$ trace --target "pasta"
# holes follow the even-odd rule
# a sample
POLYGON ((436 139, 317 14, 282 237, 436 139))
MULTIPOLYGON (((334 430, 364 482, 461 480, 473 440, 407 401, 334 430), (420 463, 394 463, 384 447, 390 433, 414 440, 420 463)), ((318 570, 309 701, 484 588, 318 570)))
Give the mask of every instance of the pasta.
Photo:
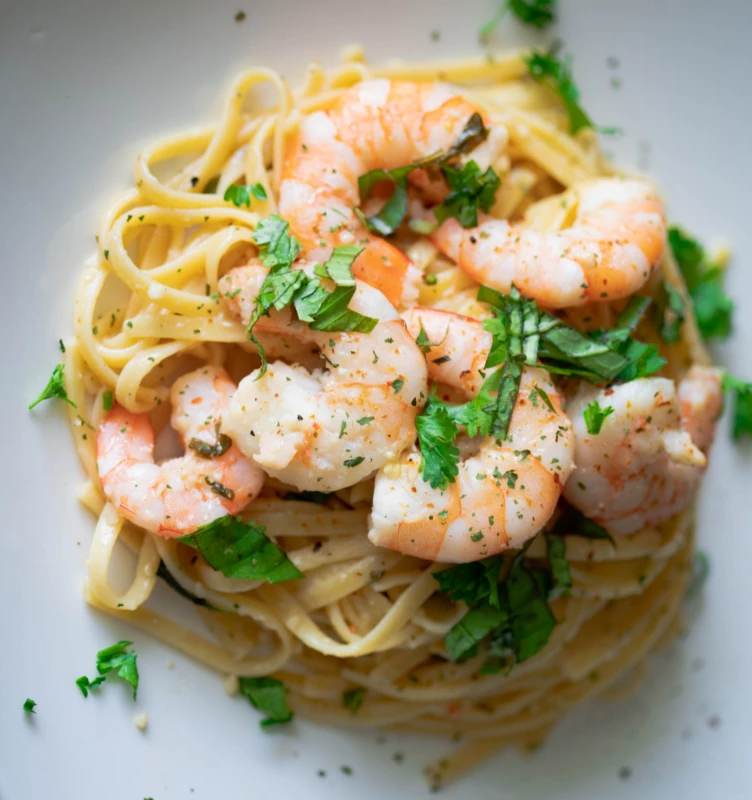
MULTIPOLYGON (((490 213, 499 219, 522 219, 537 230, 557 230, 566 224, 566 209, 546 199, 592 178, 615 174, 612 166, 602 158, 591 130, 569 135, 560 107, 547 89, 529 80, 521 57, 371 68, 356 48, 330 73, 314 63, 296 92, 272 69, 251 69, 233 80, 218 123, 163 140, 137 158, 134 186, 118 199, 101 220, 98 255, 86 264, 75 300, 75 335, 65 349, 65 371, 71 429, 86 476, 79 498, 98 518, 89 555, 85 597, 91 606, 146 631, 225 676, 275 676, 286 686, 293 711, 330 725, 384 727, 462 737, 455 751, 427 771, 433 786, 455 778, 505 745, 534 746, 572 705, 628 683, 649 653, 676 632, 691 563, 693 516, 689 507, 662 524, 620 536, 617 544, 565 531, 565 551, 573 582, 571 593, 550 601, 557 623, 546 646, 536 655, 496 674, 481 674, 483 653, 455 663, 446 657, 443 640, 467 609, 440 592, 435 574, 445 566, 374 546, 366 536, 374 482, 369 479, 336 492, 323 504, 286 498, 295 489, 271 478, 241 516, 262 526, 304 576, 299 580, 272 584, 223 576, 181 543, 144 531, 122 517, 101 491, 94 432, 106 414, 107 396, 131 413, 150 413, 157 434, 169 426, 169 388, 176 376, 203 364, 223 366, 236 382, 261 364, 243 326, 215 301, 221 277, 256 253, 253 233, 261 217, 277 212, 285 147, 307 113, 331 107, 346 89, 369 77, 452 81, 475 104, 508 129, 510 161, 490 213), (167 574, 173 587, 192 597, 207 626, 200 636, 145 606, 155 586, 167 574), (130 586, 120 593, 109 582, 110 563, 119 558, 124 544, 138 559, 130 586), (254 203, 238 206, 223 199, 233 184, 263 186, 263 215, 254 203), (356 714, 342 704, 343 692, 364 689, 364 700, 356 714), (261 103, 259 88, 274 93, 273 103, 261 103)), ((422 306, 483 318, 487 313, 477 299, 478 284, 421 235, 399 240, 414 264, 432 279, 421 284, 418 301, 422 306)), ((692 364, 711 364, 689 311, 678 343, 666 344, 649 318, 640 323, 641 340, 658 345, 667 362, 662 374, 679 381, 692 364)), ((568 310, 563 317, 580 330, 612 327, 621 305, 602 303, 568 310)), ((688 302, 684 283, 668 252, 643 293, 655 293, 664 279, 688 302)), ((546 544, 539 535, 525 553, 531 564, 546 563, 546 544)))

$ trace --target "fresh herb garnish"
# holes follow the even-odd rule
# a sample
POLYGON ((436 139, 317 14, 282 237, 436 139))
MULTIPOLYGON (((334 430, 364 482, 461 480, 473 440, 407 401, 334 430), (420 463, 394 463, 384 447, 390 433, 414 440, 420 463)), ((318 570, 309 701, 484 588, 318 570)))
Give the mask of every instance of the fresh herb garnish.
POLYGON ((251 204, 251 197, 263 202, 268 197, 264 186, 260 183, 253 183, 255 184, 241 186, 236 184, 232 184, 225 190, 224 199, 227 202, 232 202, 236 207, 240 207, 244 206, 249 208, 251 204))
POLYGON ((607 539, 615 549, 617 544, 607 530, 592 520, 585 516, 573 506, 568 506, 566 510, 559 516, 553 529, 552 533, 556 535, 569 534, 574 534, 593 539, 607 539))
POLYGON ((266 527, 227 515, 199 528, 194 533, 177 537, 177 541, 199 551, 210 566, 227 577, 249 580, 260 580, 274 583, 301 578, 302 574, 289 559, 284 551, 265 535, 266 527))
POLYGON ((508 660, 512 664, 521 662, 533 656, 545 646, 556 623, 546 599, 550 588, 551 578, 546 570, 531 567, 524 563, 524 549, 515 558, 508 575, 497 587, 498 597, 497 603, 486 602, 472 609, 450 630, 445 638, 445 646, 450 657, 455 661, 461 661, 476 655, 480 642, 487 640, 490 655, 508 660))
POLYGON ((566 552, 565 537, 552 533, 545 535, 547 550, 547 559, 551 568, 551 575, 553 584, 548 593, 549 600, 571 593, 572 581, 569 564, 566 558, 566 552))
POLYGON ((436 210, 438 221, 454 216, 466 227, 477 225, 477 205, 487 212, 493 204, 495 193, 501 182, 490 166, 483 174, 473 160, 460 169, 450 163, 460 155, 473 149, 487 138, 489 132, 483 122, 481 115, 476 112, 470 118, 455 143, 448 149, 391 170, 375 169, 357 178, 362 203, 378 183, 391 182, 393 189, 392 194, 378 213, 367 218, 360 212, 361 219, 368 228, 383 236, 390 236, 402 224, 408 208, 407 183, 409 174, 415 169, 429 169, 444 175, 450 186, 450 194, 436 210))
POLYGON ((664 280, 659 290, 656 306, 656 320, 661 338, 669 344, 679 341, 681 334, 681 327, 685 317, 684 308, 684 302, 679 291, 670 284, 664 280))
POLYGON ((505 0, 500 5, 494 16, 479 29, 479 35, 482 40, 486 39, 500 23, 505 14, 509 11, 515 15, 521 22, 541 30, 551 23, 555 21, 555 15, 557 0, 505 0))
POLYGON ((586 128, 597 130, 603 133, 612 133, 616 130, 612 128, 598 128, 579 103, 579 90, 573 79, 571 66, 572 62, 571 56, 566 56, 562 59, 559 58, 560 43, 554 43, 547 52, 534 51, 531 55, 523 58, 530 74, 533 79, 548 86, 563 102, 569 118, 570 133, 575 134, 580 130, 586 128))
POLYGON ((459 432, 458 426, 451 417, 447 406, 432 395, 423 411, 416 419, 417 436, 421 452, 421 461, 419 469, 424 481, 428 482, 432 488, 445 488, 448 483, 453 483, 459 471, 459 448, 453 444, 459 432))
POLYGON ((190 440, 189 444, 189 448, 202 458, 207 459, 212 459, 220 457, 226 453, 232 445, 232 441, 230 437, 225 434, 219 432, 219 426, 217 423, 216 430, 217 439, 215 443, 211 444, 195 437, 190 440))
POLYGON ((471 160, 460 168, 446 164, 442 166, 442 171, 450 188, 449 195, 433 210, 436 219, 440 224, 449 218, 456 218, 464 229, 478 226, 478 207, 486 212, 490 211, 495 201, 495 195, 501 184, 500 179, 491 166, 483 174, 476 162, 471 160))
POLYGON ((357 466, 362 463, 366 458, 362 456, 358 456, 350 459, 346 459, 343 463, 344 466, 348 468, 353 468, 357 466))
POLYGON ((342 695, 342 703, 345 708, 350 710, 354 715, 362 705, 365 695, 366 690, 361 687, 345 691, 342 695))
POLYGON ((23 710, 28 713, 36 714, 34 709, 37 704, 33 699, 27 699, 23 705, 23 710))
POLYGON ((267 363, 264 349, 253 333, 254 327, 261 317, 269 314, 272 309, 280 310, 293 304, 300 321, 308 323, 313 330, 337 332, 347 331, 370 332, 379 321, 349 309, 348 305, 356 290, 351 268, 353 261, 363 249, 348 245, 334 248, 331 258, 311 276, 300 270, 293 270, 292 265, 300 252, 300 244, 289 232, 289 223, 275 214, 260 221, 254 232, 254 238, 259 248, 263 264, 271 269, 262 283, 247 329, 247 337, 257 346, 262 363, 258 378, 266 373, 267 363), (335 281, 335 289, 331 293, 320 283, 320 275, 335 281))
POLYGON ((54 369, 51 377, 44 389, 37 399, 28 406, 29 410, 33 408, 42 401, 53 398, 59 398, 69 403, 72 407, 77 408, 76 404, 68 398, 65 388, 64 371, 64 364, 58 364, 54 369))
POLYGON ((129 641, 120 641, 115 644, 98 652, 96 658, 96 665, 99 676, 93 679, 83 676, 77 679, 76 683, 84 696, 88 698, 88 692, 96 688, 104 682, 107 676, 113 674, 125 680, 133 688, 133 698, 136 699, 139 680, 137 665, 137 656, 135 652, 128 652, 128 648, 133 644, 129 641))
POLYGON ((686 283, 691 299, 698 327, 703 339, 725 339, 731 334, 734 303, 723 289, 725 270, 720 266, 709 261, 701 244, 678 227, 670 227, 668 231, 668 239, 675 258, 686 283))
POLYGON ((113 391, 104 391, 102 395, 103 409, 105 411, 110 411, 113 407, 113 391))
POLYGON ((733 418, 732 431, 733 438, 738 439, 745 435, 752 435, 752 382, 746 382, 726 373, 723 378, 723 390, 732 395, 733 399, 732 418, 733 418))
POLYGON ((254 707, 266 715, 265 719, 261 720, 260 727, 265 728, 275 725, 286 724, 293 720, 294 715, 287 705, 286 699, 287 689, 280 680, 268 677, 258 677, 252 678, 242 677, 238 679, 239 692, 246 697, 254 707))
POLYGON ((603 423, 608 416, 614 412, 614 408, 610 405, 602 409, 596 399, 587 406, 583 413, 588 433, 592 435, 596 435, 600 433, 603 423))
POLYGON ((498 582, 503 560, 503 556, 493 556, 482 560, 460 564, 433 574, 434 579, 439 583, 439 591, 450 596, 452 602, 463 602, 470 606, 477 606, 484 602, 496 608, 499 608, 498 582))

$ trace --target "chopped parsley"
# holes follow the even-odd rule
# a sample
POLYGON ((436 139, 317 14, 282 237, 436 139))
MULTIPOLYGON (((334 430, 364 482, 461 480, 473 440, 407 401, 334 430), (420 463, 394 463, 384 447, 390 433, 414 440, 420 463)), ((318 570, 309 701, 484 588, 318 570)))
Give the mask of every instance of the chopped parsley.
POLYGON ((548 600, 561 596, 570 594, 572 586, 572 580, 569 565, 566 555, 565 537, 550 533, 545 536, 547 551, 547 557, 551 570, 552 584, 548 594, 548 600))
POLYGON ((477 654, 480 643, 485 641, 490 656, 506 660, 510 666, 528 659, 539 652, 546 644, 556 623, 555 617, 548 605, 547 597, 551 587, 551 577, 545 569, 531 567, 524 563, 524 549, 515 558, 507 576, 496 588, 497 595, 489 595, 489 600, 469 610, 458 623, 453 626, 445 637, 445 646, 451 659, 455 661, 463 661, 477 654))
POLYGON ((351 246, 335 247, 330 259, 322 266, 317 266, 312 277, 301 270, 292 270, 292 264, 300 253, 301 245, 289 232, 289 224, 276 214, 259 221, 254 233, 254 239, 259 248, 263 264, 270 269, 260 289, 247 329, 247 337, 257 346, 262 363, 258 378, 263 376, 268 366, 264 349, 253 333, 256 323, 273 309, 279 310, 292 305, 301 321, 308 323, 312 330, 336 332, 346 331, 371 332, 379 321, 354 311, 348 307, 356 289, 351 269, 352 263, 363 249, 351 246), (320 277, 334 280, 335 288, 330 293, 321 282, 320 277))
POLYGON ((28 713, 36 714, 34 709, 37 704, 33 699, 27 699, 23 705, 23 710, 28 713))
POLYGON ((449 195, 434 209, 435 218, 440 224, 449 218, 456 218, 464 229, 478 226, 478 207, 486 212, 490 211, 495 201, 495 196, 501 184, 500 179, 491 166, 483 174, 476 162, 471 160, 462 167, 454 167, 448 164, 442 165, 442 171, 450 189, 449 195))
POLYGON ((280 680, 268 677, 258 677, 252 678, 242 677, 237 680, 240 693, 244 695, 254 707, 267 716, 259 723, 262 728, 267 728, 271 726, 290 723, 295 714, 289 709, 286 699, 287 689, 280 680))
POLYGON ((366 459, 362 455, 354 458, 345 460, 343 463, 344 466, 348 468, 352 468, 357 466, 362 463, 366 459))
POLYGON ((681 334, 681 327, 685 317, 684 308, 684 302, 679 291, 670 284, 664 280, 659 290, 655 311, 660 336, 665 342, 670 344, 679 341, 681 334))
POLYGON ((509 11, 523 23, 541 30, 555 21, 555 14, 558 0, 503 0, 494 16, 479 29, 479 35, 482 40, 486 39, 500 23, 505 14, 509 11))
MULTIPOLYGON (((450 148, 409 164, 389 170, 375 169, 359 177, 358 182, 361 203, 367 198, 377 184, 388 182, 393 186, 392 194, 378 213, 370 217, 358 212, 363 223, 371 230, 383 236, 390 236, 402 223, 408 211, 407 183, 409 174, 415 169, 425 169, 438 176, 443 176, 450 188, 449 196, 434 210, 438 222, 453 216, 465 227, 474 227, 477 223, 477 209, 479 205, 485 211, 489 211, 494 202, 495 193, 500 185, 500 180, 491 167, 483 174, 473 160, 460 168, 453 166, 452 162, 460 155, 473 149, 487 138, 489 132, 483 122, 481 115, 476 112, 471 116, 457 140, 450 148)), ((423 220, 413 220, 413 227, 418 226, 416 232, 426 233, 431 231, 423 220)))
POLYGON ((558 518, 553 529, 552 533, 556 535, 569 534, 574 534, 593 539, 605 539, 609 540, 615 549, 617 544, 607 530, 592 520, 585 516, 578 510, 570 505, 558 518))
POLYGON ((359 710, 363 703, 366 690, 361 687, 356 688, 345 691, 342 695, 342 702, 343 706, 354 714, 359 710))
POLYGON ((534 80, 547 86, 560 98, 566 109, 569 119, 570 132, 574 134, 582 129, 589 128, 605 133, 612 133, 616 131, 612 128, 598 128, 579 103, 579 90, 573 79, 571 67, 572 60, 570 56, 559 59, 560 43, 554 43, 547 52, 534 51, 528 56, 523 59, 530 75, 534 80))
POLYGON ((198 550, 210 566, 227 577, 249 580, 260 580, 274 583, 301 578, 302 574, 289 559, 284 551, 265 535, 265 526, 226 515, 198 528, 194 533, 178 537, 177 540, 187 546, 198 550))
POLYGON ((596 435, 600 433, 603 423, 608 416, 614 412, 612 405, 602 409, 596 399, 587 406, 583 413, 588 433, 592 435, 596 435))
POLYGON ((395 379, 392 383, 392 387, 394 394, 398 394, 404 386, 404 379, 395 379))
MULTIPOLYGON (((492 345, 483 369, 488 370, 477 396, 466 404, 451 406, 432 394, 416 422, 421 457, 420 472, 433 489, 444 488, 455 480, 458 473, 459 449, 453 444, 463 425, 469 436, 492 435, 499 439, 506 438, 524 367, 540 364, 553 373, 581 378, 597 384, 646 376, 658 371, 665 363, 654 345, 646 345, 631 338, 631 334, 651 301, 633 297, 613 330, 586 335, 567 325, 557 317, 539 308, 532 299, 522 297, 513 285, 508 296, 483 286, 478 290, 478 300, 491 306, 495 316, 482 324, 492 335, 492 345)), ((531 403, 543 402, 550 410, 555 411, 553 404, 545 391, 536 386, 531 390, 531 403)), ((425 352, 433 346, 421 326, 416 342, 425 352)))
POLYGON ((93 679, 83 676, 77 679, 76 683, 84 696, 88 697, 89 691, 95 689, 104 682, 107 676, 114 675, 123 679, 132 687, 134 701, 136 698, 139 681, 136 653, 127 651, 133 642, 123 640, 98 652, 96 658, 96 665, 99 675, 93 679))
POLYGON ((106 411, 110 411, 113 407, 113 391, 104 391, 102 396, 103 410, 106 411))
POLYGON ((230 437, 225 434, 219 432, 219 424, 215 425, 216 437, 216 442, 212 444, 195 437, 191 439, 188 446, 192 450, 200 457, 206 459, 212 459, 220 457, 226 453, 232 445, 232 441, 230 437))
POLYGON ((54 369, 51 377, 44 389, 37 399, 28 406, 30 410, 43 401, 53 398, 58 398, 65 401, 75 408, 77 407, 75 403, 68 398, 65 388, 64 371, 64 364, 58 364, 54 369))
POLYGON ((267 194, 264 186, 260 183, 255 183, 251 185, 242 185, 232 184, 225 190, 224 199, 227 202, 232 202, 236 207, 240 207, 244 206, 250 208, 252 196, 255 200, 263 201, 267 199, 267 194))
POLYGON ((494 607, 499 608, 498 584, 500 571, 503 564, 503 556, 497 555, 478 561, 460 564, 433 574, 434 579, 439 583, 439 591, 448 595, 453 602, 463 602, 470 606, 477 606, 484 602, 494 607))
POLYGON ((735 440, 747 435, 752 435, 752 382, 745 382, 727 373, 723 378, 723 390, 732 395, 732 435, 735 440))
POLYGON ((724 268, 709 261, 702 245, 679 227, 672 226, 668 231, 668 240, 675 258, 686 283, 691 300, 698 327, 703 339, 725 339, 731 334, 734 303, 724 290, 723 285, 725 274, 724 268))

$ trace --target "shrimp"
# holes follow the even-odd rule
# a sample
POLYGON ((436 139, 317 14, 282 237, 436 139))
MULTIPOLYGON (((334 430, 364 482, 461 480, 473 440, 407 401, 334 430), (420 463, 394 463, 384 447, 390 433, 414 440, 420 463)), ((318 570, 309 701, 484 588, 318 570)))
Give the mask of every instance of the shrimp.
POLYGON ((122 516, 144 529, 168 538, 191 533, 199 527, 227 514, 237 514, 257 496, 263 484, 264 472, 241 453, 237 446, 219 435, 219 427, 236 387, 222 368, 207 365, 179 378, 171 389, 172 410, 171 423, 186 447, 194 438, 205 444, 209 450, 225 451, 215 457, 203 457, 188 449, 185 455, 156 464, 153 456, 155 440, 152 424, 147 414, 134 414, 115 404, 99 425, 97 439, 97 465, 105 495, 122 516))
POLYGON ((567 409, 575 431, 578 473, 565 487, 564 497, 585 515, 615 534, 629 534, 649 525, 659 524, 686 507, 692 499, 704 472, 722 402, 720 372, 714 369, 694 365, 676 388, 673 381, 663 378, 638 379, 607 390, 587 389, 576 396, 567 409), (614 410, 605 419, 598 434, 588 433, 583 413, 588 404, 596 400, 604 411, 608 406, 614 410))
MULTIPOLYGON (((462 563, 477 560, 521 545, 536 534, 552 516, 564 484, 573 469, 574 437, 571 424, 562 410, 560 398, 547 373, 541 368, 524 369, 506 440, 500 441, 491 436, 480 442, 478 452, 461 462, 456 480, 444 489, 434 489, 419 475, 420 455, 414 448, 378 471, 368 537, 375 544, 427 560, 462 563)), ((405 313, 408 328, 414 336, 423 328, 433 345, 429 357, 429 377, 470 397, 478 393, 482 380, 481 371, 492 343, 491 334, 484 330, 480 322, 453 313, 416 307, 405 313)))
POLYGON ((455 219, 446 220, 431 236, 433 243, 479 283, 508 294, 513 283, 525 295, 534 299, 544 307, 556 309, 578 306, 590 302, 610 301, 629 296, 641 288, 661 261, 665 245, 666 227, 662 204, 652 189, 641 181, 605 178, 583 184, 576 189, 576 213, 571 227, 555 232, 536 231, 502 220, 488 218, 475 228, 463 229, 455 219))
MULTIPOLYGON (((290 334, 319 351, 328 368, 310 371, 297 364, 271 362, 263 376, 258 369, 242 380, 223 423, 242 451, 272 476, 301 490, 331 492, 356 484, 393 459, 416 439, 415 419, 427 396, 427 372, 424 357, 393 307, 379 291, 356 280, 356 290, 349 308, 380 320, 371 333, 312 331, 307 324, 293 319, 289 308, 260 318, 254 329, 267 334, 290 334)), ((253 264, 231 270, 219 284, 230 312, 248 322, 268 268, 253 264)), ((314 265, 302 263, 307 270, 314 265)))
MULTIPOLYGON (((361 82, 342 94, 333 108, 314 112, 304 118, 285 155, 279 205, 280 213, 290 223, 292 231, 301 240, 308 258, 324 263, 334 245, 365 244, 365 251, 353 266, 354 276, 378 288, 396 307, 411 306, 416 301, 421 273, 401 251, 383 239, 373 235, 364 227, 354 211, 359 204, 358 177, 376 168, 389 169, 405 165, 451 147, 477 109, 446 84, 375 79, 361 82)), ((473 150, 472 157, 483 168, 497 162, 507 145, 507 131, 501 126, 493 126, 487 139, 473 150)), ((421 181, 420 173, 416 171, 410 179, 421 181)))

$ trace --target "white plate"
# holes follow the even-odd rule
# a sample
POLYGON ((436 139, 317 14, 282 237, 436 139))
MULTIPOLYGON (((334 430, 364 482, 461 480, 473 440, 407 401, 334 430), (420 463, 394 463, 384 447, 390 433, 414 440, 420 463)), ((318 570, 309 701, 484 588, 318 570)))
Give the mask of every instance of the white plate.
MULTIPOLYGON (((0 0, 0 257, 5 305, 0 317, 3 379, 0 407, 3 411, 0 558, 0 796, 4 800, 114 798, 167 800, 236 797, 377 798, 426 796, 419 766, 449 743, 342 733, 299 723, 287 734, 263 735, 247 702, 226 698, 218 678, 149 639, 88 611, 80 592, 92 522, 73 497, 80 476, 61 408, 52 403, 26 412, 57 360, 57 339, 71 331, 73 289, 83 261, 93 250, 97 220, 109 197, 126 186, 138 146, 166 132, 212 119, 229 76, 242 64, 270 64, 294 78, 310 58, 333 63, 341 44, 361 40, 374 60, 397 56, 417 59, 477 53, 476 29, 489 13, 484 0, 406 0, 191 1, 0 0), (130 635, 137 641, 142 679, 137 704, 118 685, 84 701, 73 680, 93 670, 95 650, 130 635), (141 709, 149 713, 149 730, 139 733, 131 719, 141 709), (26 696, 38 701, 37 715, 28 719, 21 708, 26 696), (248 13, 244 23, 232 19, 241 7, 248 13)), ((645 687, 628 702, 595 704, 572 713, 533 758, 508 752, 445 792, 445 797, 569 798, 750 798, 752 774, 748 766, 752 712, 749 578, 752 552, 747 510, 752 454, 732 445, 724 432, 719 438, 701 504, 700 543, 712 557, 712 575, 688 637, 653 658, 645 687)), ((609 145, 626 164, 647 163, 669 198, 670 215, 704 238, 722 237, 734 242, 736 257, 727 282, 739 305, 735 336, 718 353, 736 372, 752 378, 752 279, 745 267, 752 259, 748 186, 752 173, 750 105, 752 4, 744 0, 709 3, 692 0, 566 1, 557 32, 576 56, 575 71, 587 108, 599 123, 622 126, 626 134, 609 145)), ((503 42, 542 41, 508 20, 498 34, 503 42)))

